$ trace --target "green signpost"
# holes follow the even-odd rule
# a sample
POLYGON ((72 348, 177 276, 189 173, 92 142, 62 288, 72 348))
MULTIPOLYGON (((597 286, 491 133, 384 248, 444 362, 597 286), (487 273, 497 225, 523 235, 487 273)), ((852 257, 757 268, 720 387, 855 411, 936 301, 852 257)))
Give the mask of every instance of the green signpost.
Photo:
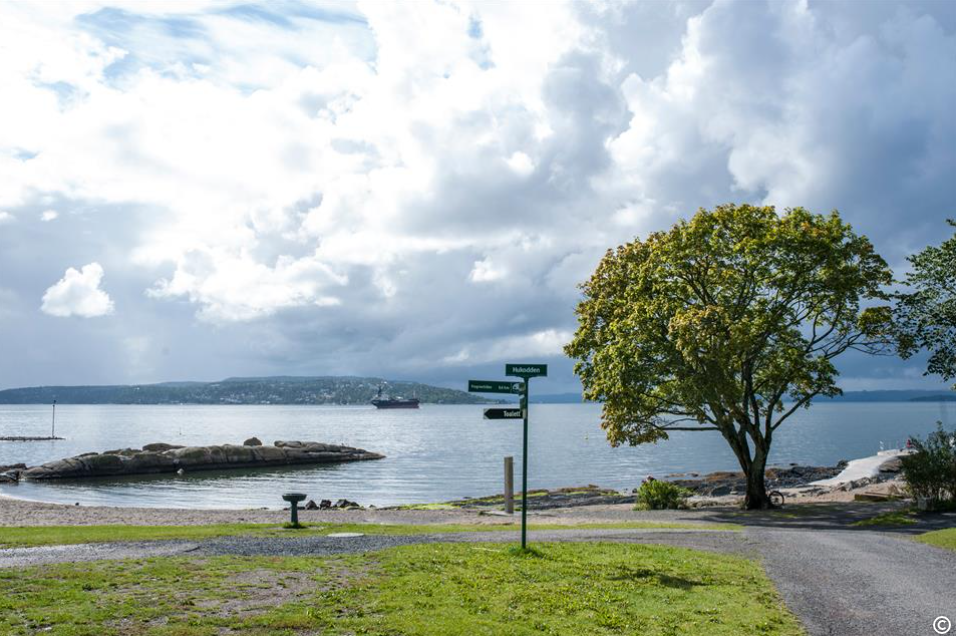
POLYGON ((547 365, 538 364, 534 365, 528 364, 506 364, 506 370, 505 374, 508 376, 514 376, 523 378, 527 380, 533 377, 543 377, 547 376, 547 365))
POLYGON ((520 395, 520 409, 485 409, 485 419, 523 419, 522 488, 522 513, 521 546, 524 550, 527 545, 527 492, 528 456, 528 414, 529 380, 534 377, 547 377, 547 365, 541 364, 506 364, 505 375, 522 378, 522 382, 481 381, 471 380, 468 385, 469 392, 509 393, 515 393, 520 395))
POLYGON ((500 393, 520 394, 522 389, 522 382, 488 381, 470 380, 468 384, 468 392, 500 393))

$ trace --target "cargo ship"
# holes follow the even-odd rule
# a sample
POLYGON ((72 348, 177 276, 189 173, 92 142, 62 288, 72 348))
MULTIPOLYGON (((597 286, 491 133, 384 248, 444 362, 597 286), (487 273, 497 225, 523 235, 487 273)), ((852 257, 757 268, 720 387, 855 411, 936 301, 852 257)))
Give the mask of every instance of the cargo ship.
POLYGON ((417 398, 412 398, 406 399, 399 397, 393 398, 383 394, 383 390, 381 385, 375 398, 370 401, 377 409, 418 409, 420 402, 417 398))

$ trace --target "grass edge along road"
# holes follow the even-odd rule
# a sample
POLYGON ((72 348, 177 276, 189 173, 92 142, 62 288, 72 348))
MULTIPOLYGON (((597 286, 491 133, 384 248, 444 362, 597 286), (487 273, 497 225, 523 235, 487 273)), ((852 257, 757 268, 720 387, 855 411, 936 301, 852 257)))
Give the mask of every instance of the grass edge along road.
POLYGON ((918 541, 938 547, 956 551, 956 528, 948 528, 929 532, 922 534, 914 538, 918 541))
MULTIPOLYGON (((201 540, 221 537, 244 536, 298 537, 309 536, 320 536, 341 532, 353 532, 378 535, 406 535, 474 532, 517 531, 521 527, 516 524, 440 524, 428 525, 322 523, 306 525, 299 529, 291 529, 275 524, 228 524, 164 526, 111 525, 0 527, 0 548, 27 547, 132 541, 179 540, 201 540)), ((689 529, 719 531, 739 531, 743 526, 720 523, 692 523, 645 521, 606 524, 550 525, 530 525, 529 530, 606 529, 689 529)))
POLYGON ((329 557, 230 557, 198 558, 178 557, 52 565, 0 572, 0 633, 20 636, 43 631, 54 636, 147 635, 205 636, 236 630, 255 636, 311 633, 428 636, 467 634, 512 634, 607 635, 620 633, 796 636, 803 633, 798 621, 786 608, 759 563, 745 558, 663 546, 611 543, 544 543, 523 554, 507 544, 413 544, 367 554, 329 557))

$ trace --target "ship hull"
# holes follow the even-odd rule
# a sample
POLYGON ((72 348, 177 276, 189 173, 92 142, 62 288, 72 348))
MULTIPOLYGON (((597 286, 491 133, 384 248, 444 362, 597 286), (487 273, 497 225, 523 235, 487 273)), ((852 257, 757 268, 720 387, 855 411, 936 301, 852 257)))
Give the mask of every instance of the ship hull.
POLYGON ((419 400, 415 399, 411 399, 409 400, 372 400, 372 404, 378 409, 419 409, 419 400))

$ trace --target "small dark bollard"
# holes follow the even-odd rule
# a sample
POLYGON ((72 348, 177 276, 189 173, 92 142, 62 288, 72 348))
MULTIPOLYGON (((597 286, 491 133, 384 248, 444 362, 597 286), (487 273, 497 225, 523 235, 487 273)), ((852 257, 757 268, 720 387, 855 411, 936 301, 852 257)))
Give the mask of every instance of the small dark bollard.
POLYGON ((287 493, 282 496, 283 500, 290 502, 291 518, 291 526, 296 528, 299 527, 298 516, 298 503, 306 499, 307 495, 302 493, 287 493))

